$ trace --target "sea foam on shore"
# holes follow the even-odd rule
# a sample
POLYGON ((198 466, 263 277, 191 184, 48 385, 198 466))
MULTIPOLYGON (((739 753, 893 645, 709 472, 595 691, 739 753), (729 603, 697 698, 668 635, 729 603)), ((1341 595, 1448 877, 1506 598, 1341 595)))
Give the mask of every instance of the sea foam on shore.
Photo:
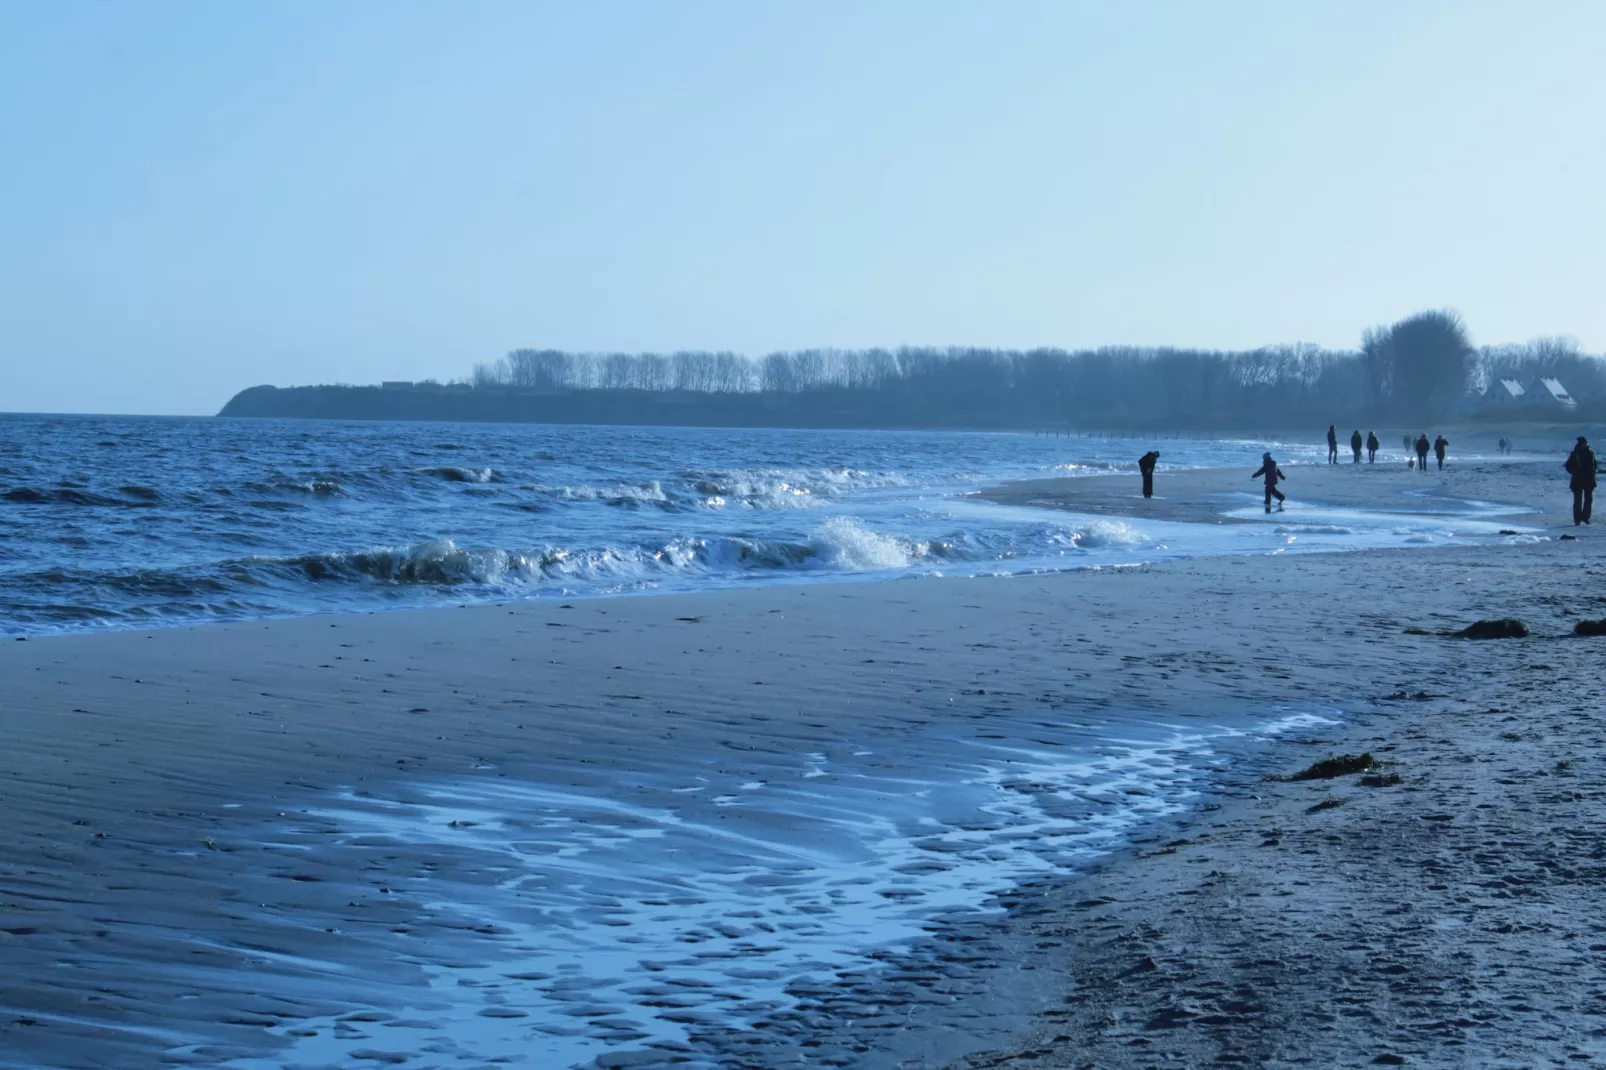
MULTIPOLYGON (((390 890, 454 925, 495 934, 476 963, 436 962, 427 992, 390 994, 404 1003, 358 1025, 334 1019, 296 1022, 274 1066, 339 1066, 359 1052, 386 1048, 390 1018, 412 1021, 405 1032, 459 1058, 517 1057, 554 1067, 580 1066, 599 1054, 623 1050, 690 1051, 721 1030, 751 1031, 794 1013, 809 992, 894 951, 917 949, 946 916, 1000 911, 999 896, 1026 880, 1071 874, 1147 821, 1182 809, 1210 768, 1261 739, 1330 722, 1326 715, 1282 711, 1264 717, 1202 716, 1175 724, 1129 715, 1079 724, 998 717, 962 732, 926 730, 894 739, 863 735, 824 751, 777 751, 715 766, 696 754, 627 776, 605 791, 554 787, 566 774, 553 768, 546 784, 491 775, 409 787, 406 798, 351 791, 297 813, 278 837, 285 850, 335 851, 359 872, 364 857, 398 850, 474 857, 485 878, 468 885, 423 872, 390 890)), ((250 1070, 269 1064, 247 1059, 231 1065, 250 1070)))

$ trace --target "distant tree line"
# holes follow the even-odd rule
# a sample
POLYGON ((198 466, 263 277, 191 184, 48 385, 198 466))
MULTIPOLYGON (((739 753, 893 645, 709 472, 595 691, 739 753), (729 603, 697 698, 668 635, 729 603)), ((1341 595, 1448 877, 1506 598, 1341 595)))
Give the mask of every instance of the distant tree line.
POLYGON ((1606 399, 1606 361, 1582 353, 1570 342, 1548 338, 1523 345, 1476 349, 1457 314, 1435 309, 1365 332, 1359 350, 1337 352, 1302 343, 1235 352, 1163 347, 1109 347, 1090 350, 961 348, 819 349, 771 354, 756 360, 728 352, 593 354, 523 349, 475 367, 471 381, 476 392, 680 395, 688 403, 702 396, 721 413, 786 407, 794 417, 833 426, 862 420, 892 426, 1161 426, 1196 427, 1295 426, 1304 422, 1435 422, 1475 409, 1479 390, 1504 377, 1530 383, 1540 375, 1559 377, 1579 400, 1606 399), (762 407, 742 402, 742 394, 767 399, 762 407))

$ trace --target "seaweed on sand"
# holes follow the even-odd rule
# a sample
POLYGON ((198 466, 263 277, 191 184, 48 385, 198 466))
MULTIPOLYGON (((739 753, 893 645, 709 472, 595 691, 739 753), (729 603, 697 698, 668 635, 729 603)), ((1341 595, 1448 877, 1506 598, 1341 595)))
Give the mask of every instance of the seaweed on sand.
POLYGON ((1267 779, 1292 782, 1334 778, 1368 771, 1377 768, 1381 765, 1369 751, 1359 755, 1339 755, 1323 759, 1316 762, 1304 770, 1287 776, 1274 776, 1267 779))

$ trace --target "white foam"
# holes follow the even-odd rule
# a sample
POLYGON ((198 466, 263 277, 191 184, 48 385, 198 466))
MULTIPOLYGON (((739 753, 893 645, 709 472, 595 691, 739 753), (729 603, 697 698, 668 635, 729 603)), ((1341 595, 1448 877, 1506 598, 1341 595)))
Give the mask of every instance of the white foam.
MULTIPOLYGON (((605 1050, 688 1041, 690 1018, 741 1029, 795 1002, 790 986, 869 966, 872 952, 919 943, 935 915, 1000 908, 993 897, 1035 877, 1069 872, 1122 843, 1138 825, 1187 806, 1220 741, 1308 727, 1326 719, 1302 713, 1254 726, 1154 729, 1132 738, 1086 739, 1074 750, 1050 745, 1048 725, 1031 730, 1039 740, 926 740, 915 766, 894 766, 865 745, 802 753, 755 781, 734 776, 703 802, 708 781, 636 787, 616 797, 491 777, 437 784, 416 804, 344 794, 316 814, 331 825, 319 839, 384 853, 391 841, 483 854, 482 874, 501 874, 492 888, 480 888, 421 878, 403 891, 438 916, 498 928, 487 965, 434 966, 430 991, 417 996, 432 1044, 476 1060, 519 1056, 553 1068, 582 1064, 605 1050)), ((374 1042, 343 1037, 332 1020, 295 1023, 318 1034, 296 1039, 275 1066, 346 1064, 352 1048, 374 1042)))
POLYGON ((916 541, 875 531, 859 520, 849 517, 832 517, 824 522, 808 542, 814 554, 810 567, 851 571, 905 569, 929 554, 929 546, 916 541))
POLYGON ((1143 532, 1124 521, 1099 519, 1086 522, 1071 536, 1077 546, 1088 548, 1128 548, 1142 545, 1150 541, 1143 532))
POLYGON ((660 505, 669 503, 670 499, 659 480, 636 485, 618 484, 595 486, 562 486, 554 488, 536 484, 529 489, 548 494, 565 501, 582 502, 592 501, 620 505, 660 505))

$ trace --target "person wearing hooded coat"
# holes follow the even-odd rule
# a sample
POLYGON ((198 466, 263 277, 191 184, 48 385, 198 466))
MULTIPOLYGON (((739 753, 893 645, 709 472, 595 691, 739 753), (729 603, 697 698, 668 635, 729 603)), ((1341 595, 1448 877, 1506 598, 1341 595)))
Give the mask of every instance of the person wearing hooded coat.
POLYGON ((1599 464, 1595 454, 1584 436, 1579 436, 1574 449, 1563 466, 1570 475, 1570 488, 1573 493, 1573 512, 1575 526, 1591 523, 1592 503, 1593 492, 1597 485, 1599 464))
POLYGON ((1428 453, 1430 448, 1430 444, 1424 432, 1417 440, 1415 444, 1415 450, 1418 462, 1417 466, 1421 471, 1426 472, 1427 468, 1426 463, 1428 453))
POLYGON ((1271 509, 1271 501, 1275 496, 1280 512, 1286 496, 1277 489, 1277 483, 1286 478, 1271 455, 1270 451, 1263 453, 1263 464, 1250 478, 1263 478, 1265 491, 1265 511, 1269 513, 1271 509))
POLYGON ((1144 498, 1151 498, 1153 494, 1155 468, 1160 457, 1159 451, 1149 451, 1141 457, 1138 463, 1142 480, 1142 493, 1144 498))
POLYGON ((1350 441, 1353 457, 1353 464, 1359 464, 1361 460, 1361 453, 1363 442, 1360 432, 1357 429, 1353 431, 1350 441))
POLYGON ((1374 432, 1369 432, 1367 438, 1366 443, 1369 464, 1375 463, 1376 454, 1380 446, 1380 442, 1374 432))

